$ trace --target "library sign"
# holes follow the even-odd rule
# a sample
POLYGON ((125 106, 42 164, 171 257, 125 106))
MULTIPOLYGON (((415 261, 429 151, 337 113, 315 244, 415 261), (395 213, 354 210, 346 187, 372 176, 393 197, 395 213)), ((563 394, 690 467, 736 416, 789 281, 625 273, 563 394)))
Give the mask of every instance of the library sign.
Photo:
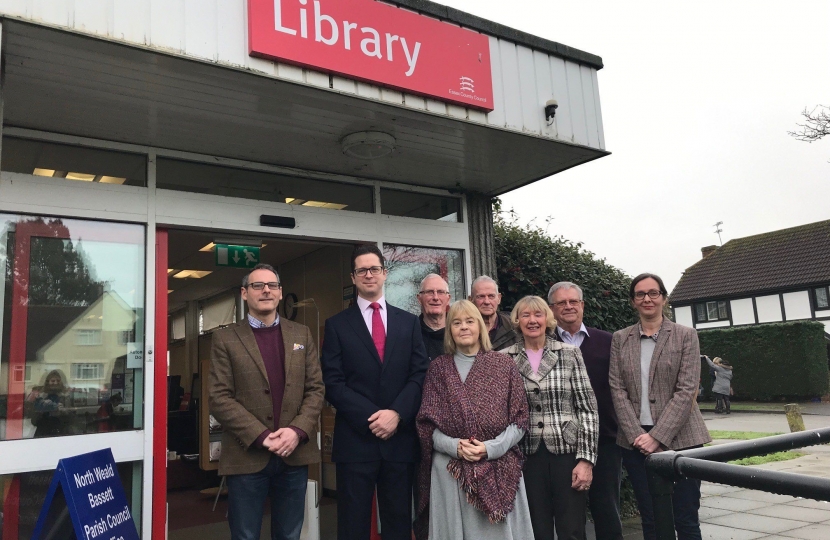
POLYGON ((488 111, 494 110, 490 59, 489 38, 482 34, 373 0, 248 0, 249 54, 318 70, 488 111))
POLYGON ((139 540, 136 527, 119 477, 111 450, 105 449, 94 452, 60 460, 45 500, 32 538, 36 540, 58 537, 68 537, 68 533, 74 528, 75 538, 89 540, 139 540))

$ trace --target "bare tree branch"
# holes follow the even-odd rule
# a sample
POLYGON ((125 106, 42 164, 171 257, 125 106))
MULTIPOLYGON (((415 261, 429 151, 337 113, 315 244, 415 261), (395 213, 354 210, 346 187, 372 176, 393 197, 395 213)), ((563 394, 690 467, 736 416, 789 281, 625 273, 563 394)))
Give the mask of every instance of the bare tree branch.
POLYGON ((805 120, 805 124, 797 124, 801 129, 798 131, 792 131, 787 133, 798 140, 810 143, 814 142, 830 134, 830 107, 823 105, 818 105, 809 111, 806 107, 801 113, 805 120))

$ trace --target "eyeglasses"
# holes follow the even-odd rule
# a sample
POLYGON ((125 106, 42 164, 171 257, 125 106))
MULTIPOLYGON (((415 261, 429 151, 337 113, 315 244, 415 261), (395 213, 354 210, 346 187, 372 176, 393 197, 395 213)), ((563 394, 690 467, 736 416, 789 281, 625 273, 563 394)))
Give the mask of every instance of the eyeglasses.
POLYGON ((445 290, 423 290, 418 293, 419 295, 430 296, 434 296, 441 297, 445 296, 449 294, 449 292, 445 290))
POLYGON ((358 268, 353 271, 353 274, 358 277, 364 277, 369 273, 373 276, 379 275, 383 272, 384 268, 383 266, 374 266, 366 268, 358 268))
POLYGON ((495 294, 479 294, 474 296, 475 301, 482 301, 486 299, 491 301, 495 301, 497 299, 497 295, 495 294))
POLYGON ((281 286, 279 282, 253 282, 248 284, 248 288, 249 287, 257 291, 261 291, 267 286, 271 290, 277 289, 281 286))
POLYGON ((642 291, 638 291, 634 294, 634 298, 639 301, 643 301, 647 294, 647 296, 652 299, 656 299, 664 294, 660 291, 656 290, 650 290, 646 292, 642 291))
POLYGON ((582 303, 582 300, 565 300, 557 302, 556 302, 552 304, 554 306, 558 308, 563 308, 567 306, 577 306, 582 303))

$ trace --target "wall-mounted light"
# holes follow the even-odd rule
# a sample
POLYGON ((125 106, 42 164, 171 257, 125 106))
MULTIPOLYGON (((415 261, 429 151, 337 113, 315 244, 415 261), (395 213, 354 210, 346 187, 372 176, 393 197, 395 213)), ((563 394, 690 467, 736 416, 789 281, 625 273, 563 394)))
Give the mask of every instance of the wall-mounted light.
POLYGON ((558 104, 557 100, 551 99, 546 102, 544 109, 544 112, 548 125, 551 125, 553 122, 558 104))
POLYGON ((363 160, 371 160, 380 158, 390 154, 396 149, 396 141, 393 136, 382 132, 369 131, 355 133, 348 135, 341 140, 341 144, 343 153, 351 157, 363 160))

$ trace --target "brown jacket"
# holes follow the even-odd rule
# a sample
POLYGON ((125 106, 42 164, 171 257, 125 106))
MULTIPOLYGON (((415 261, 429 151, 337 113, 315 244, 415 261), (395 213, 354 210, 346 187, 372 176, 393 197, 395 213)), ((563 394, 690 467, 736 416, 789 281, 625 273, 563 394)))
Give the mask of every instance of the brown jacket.
POLYGON ((323 402, 324 388, 315 342, 308 327, 281 318, 280 323, 285 349, 285 387, 279 426, 274 426, 272 401, 266 369, 255 337, 249 324, 245 321, 213 333, 212 342, 209 401, 211 414, 223 425, 222 448, 219 467, 220 475, 247 474, 258 472, 267 465, 270 455, 263 447, 251 447, 262 432, 292 425, 304 431, 310 439, 283 460, 289 465, 296 466, 319 462, 320 454, 317 439, 317 425, 323 402))
MULTIPOLYGON (((649 385, 650 410, 655 423, 649 434, 668 449, 677 450, 703 444, 712 441, 694 397, 700 375, 700 361, 698 337, 694 329, 676 324, 664 318, 650 366, 649 385)), ((612 340, 609 379, 613 401, 619 424, 617 443, 624 448, 630 448, 637 436, 644 433, 639 421, 641 400, 640 337, 639 328, 637 324, 614 333, 612 340)))

